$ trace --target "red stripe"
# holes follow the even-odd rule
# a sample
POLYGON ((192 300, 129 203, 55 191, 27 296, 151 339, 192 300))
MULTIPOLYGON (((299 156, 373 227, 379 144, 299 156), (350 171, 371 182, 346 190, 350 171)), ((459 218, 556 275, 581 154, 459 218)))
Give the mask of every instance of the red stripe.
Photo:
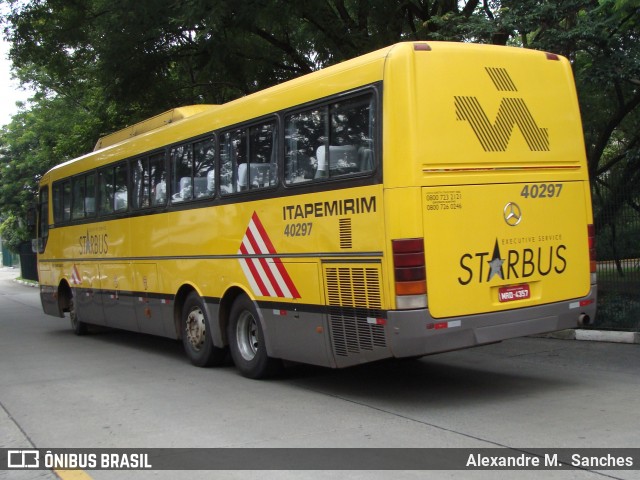
MULTIPOLYGON (((253 263, 254 259, 248 258, 244 260, 246 260, 248 268, 249 268, 252 276, 258 286, 260 293, 264 296, 269 296, 269 293, 263 282, 261 277, 257 271, 253 263)), ((243 255, 248 255, 248 252, 243 242, 240 247, 240 250, 243 255)))
MULTIPOLYGON (((301 298, 300 295, 287 271, 281 261, 280 258, 274 257, 273 260, 286 285, 294 298, 301 298)), ((277 254, 277 253, 269 237, 259 219, 255 211, 252 216, 255 225, 270 253, 277 254)))
MULTIPOLYGON (((273 255, 278 255, 269 237, 256 212, 254 211, 251 220, 254 224, 258 232, 268 251, 260 253, 269 253, 273 255)), ((284 282, 294 298, 301 298, 301 297, 292 280, 279 257, 273 257, 274 263, 284 282)), ((245 233, 245 238, 249 239, 255 251, 259 251, 249 227, 245 233)), ((280 289, 277 282, 272 283, 278 292, 280 289)), ((273 277, 267 266, 265 270, 271 278, 273 277)), ((278 296, 284 296, 281 292, 278 296)))
MULTIPOLYGON (((258 217, 255 211, 252 216, 252 219, 258 231, 268 250, 268 253, 277 254, 277 253, 270 239, 258 217)), ((262 252, 265 253, 267 252, 262 252)))
MULTIPOLYGON (((252 261, 256 261, 260 263, 266 275, 267 275, 268 281, 271 286, 275 291, 277 297, 283 297, 285 296, 281 288, 280 288, 278 280, 274 277, 266 258, 257 258, 252 261)), ((261 253, 267 253, 260 251, 258 243, 249 228, 247 230, 245 237, 250 243, 253 248, 254 252, 261 253)))
POLYGON ((273 258, 274 262, 287 286, 293 297, 294 298, 301 298, 301 297, 287 271, 279 258, 273 258))

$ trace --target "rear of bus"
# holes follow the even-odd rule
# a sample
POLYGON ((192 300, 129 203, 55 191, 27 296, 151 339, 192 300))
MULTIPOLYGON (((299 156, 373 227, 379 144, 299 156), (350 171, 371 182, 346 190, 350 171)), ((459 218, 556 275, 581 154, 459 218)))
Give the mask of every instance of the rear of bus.
POLYGON ((433 42, 400 44, 392 49, 386 59, 384 85, 383 159, 387 232, 389 285, 393 305, 388 313, 390 347, 396 357, 416 356, 484 344, 516 337, 576 327, 594 320, 596 299, 594 236, 589 182, 579 109, 570 64, 565 58, 543 52, 504 47, 433 42))

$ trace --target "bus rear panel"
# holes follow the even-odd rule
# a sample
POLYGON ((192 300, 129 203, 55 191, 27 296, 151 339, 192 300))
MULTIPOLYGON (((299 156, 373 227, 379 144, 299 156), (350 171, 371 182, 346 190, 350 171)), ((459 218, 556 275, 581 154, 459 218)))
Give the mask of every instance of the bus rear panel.
POLYGON ((387 264, 394 270, 395 306, 388 314, 390 348, 396 357, 415 356, 500 341, 504 339, 574 327, 592 322, 595 314, 596 294, 591 201, 579 110, 570 65, 565 58, 543 52, 489 46, 429 43, 389 54, 385 82, 385 205, 390 243, 417 239, 421 241, 423 263, 405 265, 412 252, 391 254, 387 264), (423 291, 407 292, 403 285, 412 277, 423 283, 423 291), (396 121, 403 117, 411 119, 407 124, 396 121), (412 88, 394 88, 392 82, 412 88), (423 267, 424 281, 418 272, 423 267), (390 65, 396 60, 402 67, 390 65))

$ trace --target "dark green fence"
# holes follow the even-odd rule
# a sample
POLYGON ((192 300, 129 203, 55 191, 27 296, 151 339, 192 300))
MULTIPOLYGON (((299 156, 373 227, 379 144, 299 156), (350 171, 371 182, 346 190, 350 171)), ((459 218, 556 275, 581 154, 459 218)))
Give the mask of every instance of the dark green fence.
POLYGON ((625 189, 608 190, 599 185, 594 188, 594 212, 596 223, 596 244, 598 263, 598 285, 599 289, 598 310, 594 327, 602 329, 634 331, 640 331, 640 195, 637 188, 632 191, 625 189))

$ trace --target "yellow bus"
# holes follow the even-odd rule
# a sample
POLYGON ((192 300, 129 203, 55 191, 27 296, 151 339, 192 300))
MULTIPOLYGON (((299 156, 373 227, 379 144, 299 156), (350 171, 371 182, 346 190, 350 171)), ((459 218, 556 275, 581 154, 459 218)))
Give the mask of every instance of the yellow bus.
POLYGON ((578 104, 569 61, 555 54, 510 47, 431 42, 400 43, 222 105, 181 107, 100 139, 93 152, 53 168, 40 180, 38 262, 42 307, 48 315, 69 316, 74 332, 84 334, 88 325, 100 325, 181 339, 191 363, 200 366, 221 364, 228 350, 241 374, 254 378, 274 374, 283 360, 337 368, 393 357, 415 357, 588 324, 594 318, 596 299, 594 236, 588 175, 578 104))

